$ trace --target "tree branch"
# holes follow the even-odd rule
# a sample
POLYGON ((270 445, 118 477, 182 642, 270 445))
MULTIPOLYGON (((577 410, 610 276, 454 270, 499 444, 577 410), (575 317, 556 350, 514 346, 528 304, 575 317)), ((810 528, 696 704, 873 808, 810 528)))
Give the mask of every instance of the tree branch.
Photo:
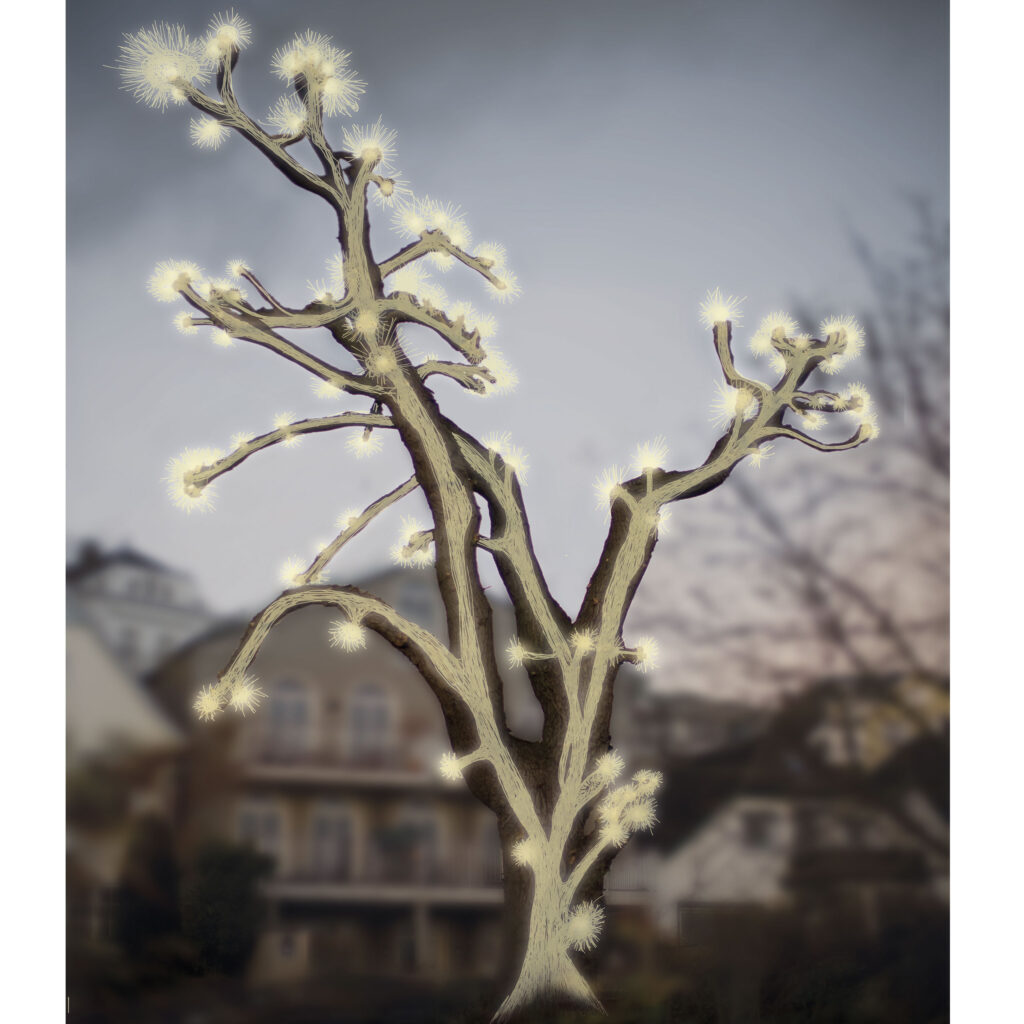
POLYGON ((223 103, 212 99, 190 84, 184 86, 187 99, 193 106, 235 130, 263 154, 293 184, 324 199, 340 214, 344 209, 346 198, 342 192, 298 162, 286 152, 281 140, 268 134, 246 114, 240 108, 234 95, 229 61, 224 61, 218 78, 223 103))
POLYGON ((307 584, 318 578, 329 563, 346 543, 361 532, 375 517, 400 499, 416 490, 419 486, 414 474, 409 479, 368 506, 360 513, 349 520, 335 539, 323 549, 303 575, 307 584))
POLYGON ((301 420, 245 441, 226 456, 209 465, 186 474, 185 483, 201 489, 240 464, 255 453, 296 436, 353 426, 390 428, 394 425, 389 417, 364 413, 345 413, 339 415, 301 420))
POLYGON ((435 360, 430 360, 416 367, 422 380, 438 375, 447 377, 455 381, 463 388, 478 394, 486 394, 486 385, 496 383, 496 376, 485 367, 435 360))
POLYGON ((377 385, 369 382, 366 376, 358 376, 348 373, 321 360, 281 336, 245 313, 235 314, 203 298, 189 285, 180 292, 186 301, 203 313, 233 337, 240 338, 269 349, 343 391, 355 394, 379 397, 383 390, 377 385))

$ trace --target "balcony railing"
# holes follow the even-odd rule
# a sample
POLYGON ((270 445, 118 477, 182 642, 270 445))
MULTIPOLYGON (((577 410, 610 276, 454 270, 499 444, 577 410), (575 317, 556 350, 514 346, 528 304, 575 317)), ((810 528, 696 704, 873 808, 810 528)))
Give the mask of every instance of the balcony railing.
POLYGON ((370 861, 357 870, 352 864, 315 865, 276 876, 275 881, 361 886, 372 888, 383 886, 412 886, 458 888, 480 888, 501 887, 502 875, 500 864, 478 860, 466 860, 435 863, 410 863, 387 858, 370 861))
POLYGON ((361 770, 404 771, 408 772, 425 771, 429 768, 422 759, 410 754, 408 750, 396 749, 385 751, 343 751, 323 746, 276 743, 269 741, 250 745, 243 752, 244 759, 249 763, 265 765, 328 767, 361 770))
MULTIPOLYGON (((487 888, 501 886, 503 875, 500 861, 477 856, 441 861, 373 854, 358 868, 350 862, 314 864, 276 876, 278 881, 373 886, 406 886, 487 888)), ((645 891, 649 888, 653 875, 647 862, 626 860, 613 862, 606 880, 606 891, 645 891)))

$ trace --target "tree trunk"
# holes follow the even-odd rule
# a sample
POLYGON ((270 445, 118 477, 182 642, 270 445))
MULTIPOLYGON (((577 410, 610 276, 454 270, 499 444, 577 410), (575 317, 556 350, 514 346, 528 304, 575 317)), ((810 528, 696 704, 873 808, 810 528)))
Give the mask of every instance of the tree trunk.
POLYGON ((570 957, 566 938, 563 905, 564 884, 556 867, 542 863, 536 868, 540 877, 531 885, 530 870, 516 867, 506 873, 506 971, 503 976, 508 993, 492 1019, 492 1024, 516 1022, 537 1021, 537 1011, 557 1006, 568 1006, 601 1010, 601 1006, 588 983, 570 957))

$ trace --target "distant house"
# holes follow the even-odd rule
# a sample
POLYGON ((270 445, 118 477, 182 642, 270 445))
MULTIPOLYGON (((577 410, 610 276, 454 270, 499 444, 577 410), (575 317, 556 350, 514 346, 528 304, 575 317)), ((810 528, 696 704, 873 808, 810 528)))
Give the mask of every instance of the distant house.
POLYGON ((104 641, 89 614, 72 592, 67 597, 66 651, 68 812, 68 898, 70 939, 103 940, 111 938, 113 910, 134 823, 140 816, 155 815, 170 819, 175 793, 174 761, 186 743, 184 735, 148 693, 144 692, 104 641))
POLYGON ((150 670, 175 649, 207 629, 215 618, 204 606, 190 577, 128 547, 103 552, 94 542, 85 542, 67 572, 67 588, 87 613, 92 624, 107 646, 133 675, 140 676, 150 670))
POLYGON ((812 912, 838 901, 855 906, 866 930, 882 926, 891 907, 948 900, 948 788, 943 795, 942 781, 947 775, 948 688, 941 681, 896 675, 880 679, 828 680, 784 704, 761 736, 741 746, 674 765, 668 787, 692 793, 681 836, 670 821, 665 835, 675 847, 662 858, 652 890, 652 905, 661 930, 685 943, 702 944, 735 913, 805 908, 812 912))

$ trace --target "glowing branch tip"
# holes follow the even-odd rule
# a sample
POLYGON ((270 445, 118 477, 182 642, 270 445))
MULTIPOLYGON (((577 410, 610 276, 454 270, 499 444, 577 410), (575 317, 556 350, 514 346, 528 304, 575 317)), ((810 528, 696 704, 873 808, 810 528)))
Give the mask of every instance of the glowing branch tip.
POLYGON ((599 475, 594 484, 594 489, 598 509, 607 512, 609 504, 612 500, 615 492, 621 485, 624 475, 622 469, 616 465, 605 470, 599 475))
POLYGON ((332 622, 329 634, 329 641, 331 645, 347 652, 351 652, 365 648, 367 643, 367 631, 359 621, 349 619, 332 622))
POLYGON ((506 648, 506 654, 509 666, 513 668, 522 667, 529 656, 529 653, 521 642, 517 638, 513 638, 506 648))
POLYGON ((375 336, 380 323, 380 316, 375 310, 367 308, 358 311, 351 321, 352 329, 365 338, 371 338, 375 336))
POLYGON ((215 17, 211 22, 205 48, 205 56, 212 60, 218 60, 236 50, 241 50, 251 42, 252 34, 251 25, 233 11, 215 17))
POLYGON ((668 458, 668 445, 664 438, 658 437, 651 441, 642 443, 637 447, 634 458, 634 466, 638 473, 650 472, 661 467, 668 458))
POLYGON ((512 862, 521 867, 536 865, 539 858, 539 844, 531 838, 527 837, 516 842, 510 850, 512 862))
POLYGON ((203 275, 198 265, 190 261, 163 261, 156 266, 148 282, 148 290, 158 301, 169 302, 177 299, 180 292, 191 285, 197 285, 202 281, 203 275))
POLYGON ((580 629, 571 631, 569 639, 570 644, 575 654, 582 657, 595 651, 597 642, 597 635, 594 630, 584 629, 580 629))
POLYGON ((710 328, 719 323, 730 321, 737 321, 743 317, 739 307, 744 299, 733 296, 724 296, 719 288, 713 290, 709 290, 704 301, 700 304, 700 322, 705 326, 710 328))
POLYGON ((649 769, 640 769, 633 775, 633 785, 638 794, 643 795, 650 795, 657 791, 663 783, 664 778, 661 772, 649 769))
POLYGON ((202 721, 209 721, 216 717, 222 706, 221 688, 214 684, 210 684, 201 688, 193 702, 193 710, 202 721))
POLYGON ((360 510, 356 508, 348 508, 336 519, 336 526, 341 530, 346 530, 354 526, 361 514, 360 510))
POLYGON ((595 762, 594 772, 599 781, 606 785, 612 782, 620 776, 625 767, 624 759, 618 752, 613 750, 600 755, 595 762))
POLYGON ((296 36, 290 44, 277 50, 272 59, 274 74, 288 82, 304 81, 306 87, 319 95, 325 114, 337 114, 358 110, 358 98, 364 90, 364 84, 348 68, 349 54, 334 47, 329 36, 309 31, 300 36, 296 36))
POLYGON ((395 154, 396 132, 385 128, 379 118, 373 125, 363 126, 350 125, 342 134, 342 143, 345 150, 353 154, 356 158, 381 169, 390 167, 395 154))
POLYGON ((186 88, 193 83, 204 84, 210 74, 209 63, 204 51, 204 44, 189 37, 182 26, 156 22, 149 28, 125 35, 117 66, 121 74, 124 88, 131 90, 137 100, 157 109, 164 110, 169 102, 184 103, 187 98, 186 88))
POLYGON ((212 117, 203 117, 190 119, 190 136, 194 144, 201 148, 212 149, 217 149, 231 132, 228 126, 212 117))
POLYGON ((306 585, 305 574, 306 565, 304 561, 296 556, 286 559, 279 569, 279 581, 285 588, 289 588, 306 585))
POLYGON ((169 462, 165 479, 168 489, 168 493, 175 505, 189 513, 196 511, 207 511, 213 508, 213 493, 211 485, 207 484, 201 486, 194 481, 194 474, 199 470, 212 465, 224 455, 220 450, 208 448, 197 449, 187 449, 169 462))
POLYGON ((758 329, 758 334, 766 334, 769 338, 778 331, 785 338, 791 338, 800 330, 797 320, 784 311, 778 310, 769 313, 761 319, 758 329))
POLYGON ((249 677, 244 677, 232 686, 229 702, 234 710, 244 715, 255 710, 267 694, 256 685, 256 679, 249 677))
POLYGON ((644 672, 655 669, 659 662, 659 646, 657 640, 651 637, 641 637, 634 648, 634 664, 644 672))
POLYGON ((713 405, 713 421, 721 426, 729 425, 736 418, 748 419, 756 413, 757 407, 756 396, 749 390, 742 387, 734 387, 719 381, 716 384, 717 393, 713 405))
POLYGON ((181 312, 174 317, 173 322, 179 332, 186 335, 193 335, 198 333, 198 327, 195 323, 192 316, 187 312, 181 312))
POLYGON ((378 433, 367 428, 351 436, 346 443, 346 447, 360 459, 368 457, 381 450, 384 444, 378 433))
POLYGON ((496 282, 491 284, 492 296, 502 303, 511 302, 523 292, 515 274, 505 268, 501 268, 503 272, 496 282))
POLYGON ((305 132, 308 126, 308 115, 305 107, 295 96, 284 96, 268 112, 265 119, 269 125, 279 133, 289 136, 298 136, 305 132))
POLYGON ((570 912, 566 921, 565 935, 568 946, 580 952, 587 952, 597 945, 604 923, 605 917, 605 909, 594 901, 575 906, 570 912))
POLYGON ((764 443, 750 452, 750 463, 751 467, 756 469, 760 467, 764 461, 772 455, 774 451, 774 446, 769 443, 764 443))
POLYGON ((602 843, 616 847, 623 847, 628 840, 629 836, 629 828, 620 820, 616 819, 603 822, 599 831, 599 836, 602 843))
POLYGON ((622 824, 631 832, 643 830, 651 832, 657 822, 655 802, 648 797, 644 797, 627 804, 622 811, 622 824))
POLYGON ((479 365, 484 369, 488 370, 495 379, 493 383, 486 381, 482 381, 484 395, 501 394, 513 391, 518 384, 518 375, 502 354, 496 349, 489 349, 484 359, 479 365))
POLYGON ((443 754, 439 762, 438 767, 439 772, 443 779, 448 782, 459 782, 463 780, 462 768, 460 759, 452 752, 448 752, 443 754))

